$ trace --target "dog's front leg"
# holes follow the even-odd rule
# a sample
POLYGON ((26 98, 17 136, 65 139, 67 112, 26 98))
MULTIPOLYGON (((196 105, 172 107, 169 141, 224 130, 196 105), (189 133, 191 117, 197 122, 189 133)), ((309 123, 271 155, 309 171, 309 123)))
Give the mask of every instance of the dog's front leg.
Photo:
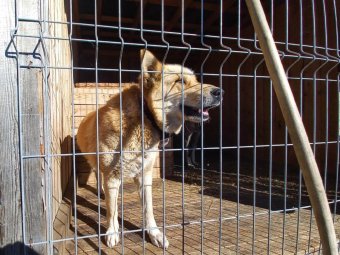
POLYGON ((97 184, 97 189, 99 186, 100 195, 104 195, 105 194, 104 190, 103 177, 103 173, 100 172, 99 174, 99 178, 98 179, 98 174, 96 170, 94 168, 93 172, 94 171, 97 184))
POLYGON ((152 243, 158 247, 165 247, 165 249, 167 249, 169 245, 169 243, 166 237, 158 228, 154 218, 153 208, 152 195, 152 171, 151 171, 144 173, 144 185, 143 185, 142 181, 142 177, 135 177, 135 182, 139 191, 139 194, 141 201, 143 207, 143 201, 142 197, 143 187, 144 186, 144 210, 145 220, 147 232, 150 238, 152 243))
POLYGON ((118 244, 119 242, 119 234, 118 211, 117 204, 119 192, 119 189, 121 182, 119 179, 112 177, 104 176, 103 180, 104 180, 105 199, 107 208, 107 215, 108 227, 105 238, 107 246, 111 248, 118 244))

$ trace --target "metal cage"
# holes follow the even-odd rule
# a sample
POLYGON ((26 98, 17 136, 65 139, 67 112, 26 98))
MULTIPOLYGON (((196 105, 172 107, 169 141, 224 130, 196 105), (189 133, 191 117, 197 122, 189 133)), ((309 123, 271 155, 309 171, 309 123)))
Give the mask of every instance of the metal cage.
MULTIPOLYGON (((293 254, 322 254, 322 247, 306 189, 295 155, 245 3, 240 0, 222 1, 184 0, 180 1, 130 0, 123 1, 95 0, 15 0, 1 3, 1 16, 4 22, 0 29, 4 41, 0 72, 3 76, 0 105, 2 110, 1 136, 2 144, 0 182, 1 254, 293 254), (148 238, 145 223, 144 203, 139 204, 133 181, 122 176, 118 206, 120 243, 113 248, 107 247, 105 240, 107 225, 104 197, 100 192, 100 173, 91 170, 77 144, 77 130, 82 119, 91 111, 96 111, 112 97, 119 95, 129 82, 136 81, 142 72, 139 53, 140 49, 148 49, 163 63, 174 63, 191 68, 202 83, 211 83, 225 91, 223 102, 218 108, 210 110, 211 120, 193 128, 183 120, 181 133, 170 136, 169 145, 159 147, 153 176, 154 212, 158 227, 168 238, 170 245, 168 249, 155 247, 148 238)), ((287 76, 310 140, 325 186, 338 239, 340 235, 339 144, 339 3, 335 0, 302 0, 296 1, 262 1, 287 76)), ((98 144, 94 155, 129 153, 122 148, 111 151, 98 151, 98 144)), ((143 145, 138 153, 146 153, 143 145)), ((142 124, 146 117, 142 110, 142 124)), ((167 137, 162 131, 161 140, 167 137)))

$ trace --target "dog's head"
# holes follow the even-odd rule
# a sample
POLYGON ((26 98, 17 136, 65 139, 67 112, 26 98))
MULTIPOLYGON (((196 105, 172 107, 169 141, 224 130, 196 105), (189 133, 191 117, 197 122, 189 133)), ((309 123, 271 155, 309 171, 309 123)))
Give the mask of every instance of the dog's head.
POLYGON ((140 77, 140 85, 143 86, 144 94, 144 98, 150 110, 154 116, 156 122, 160 129, 163 129, 163 121, 164 123, 164 131, 168 133, 179 133, 182 127, 182 110, 184 110, 184 120, 196 123, 204 122, 210 119, 208 109, 219 106, 222 100, 223 90, 215 86, 208 84, 203 84, 198 81, 192 70, 175 64, 167 64, 163 65, 152 53, 146 50, 141 50, 141 61, 143 72, 142 77, 140 77))

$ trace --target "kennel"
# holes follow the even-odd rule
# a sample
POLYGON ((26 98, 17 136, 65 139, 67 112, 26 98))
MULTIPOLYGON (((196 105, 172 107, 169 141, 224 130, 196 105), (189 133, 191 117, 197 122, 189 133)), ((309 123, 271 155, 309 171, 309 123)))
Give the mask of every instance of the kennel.
MULTIPOLYGON (((2 165, 0 183, 1 253, 12 254, 164 254, 322 254, 322 248, 308 197, 295 155, 263 58, 245 3, 240 0, 220 1, 206 0, 168 1, 48 0, 15 1, 1 3, 3 50, 1 57, 2 90, 1 97, 1 138, 3 150, 0 157, 2 165), (211 110, 211 121, 198 128, 200 135, 194 151, 198 165, 194 168, 186 164, 186 152, 190 150, 185 144, 187 137, 185 131, 171 138, 170 146, 160 150, 154 176, 155 217, 159 227, 166 233, 171 247, 166 251, 151 244, 143 227, 143 216, 133 184, 128 179, 122 186, 119 203, 121 243, 112 250, 106 246, 103 238, 106 230, 105 205, 103 198, 96 190, 95 173, 91 172, 76 144, 77 128, 83 117, 103 104, 129 82, 136 81, 140 72, 139 49, 150 49, 163 62, 180 64, 192 68, 200 80, 223 88, 225 92, 222 106, 211 110)), ((340 235, 339 180, 339 3, 335 0, 302 0, 296 1, 262 1, 277 46, 312 146, 326 189, 338 239, 340 235)))

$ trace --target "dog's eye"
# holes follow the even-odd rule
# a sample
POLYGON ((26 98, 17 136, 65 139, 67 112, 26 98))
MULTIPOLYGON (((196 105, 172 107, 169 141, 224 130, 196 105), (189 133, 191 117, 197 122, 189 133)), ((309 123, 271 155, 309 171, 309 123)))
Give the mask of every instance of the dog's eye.
MULTIPOLYGON (((177 83, 182 83, 182 79, 178 79, 174 82, 177 83)), ((183 82, 184 83, 185 83, 184 79, 183 82)))

